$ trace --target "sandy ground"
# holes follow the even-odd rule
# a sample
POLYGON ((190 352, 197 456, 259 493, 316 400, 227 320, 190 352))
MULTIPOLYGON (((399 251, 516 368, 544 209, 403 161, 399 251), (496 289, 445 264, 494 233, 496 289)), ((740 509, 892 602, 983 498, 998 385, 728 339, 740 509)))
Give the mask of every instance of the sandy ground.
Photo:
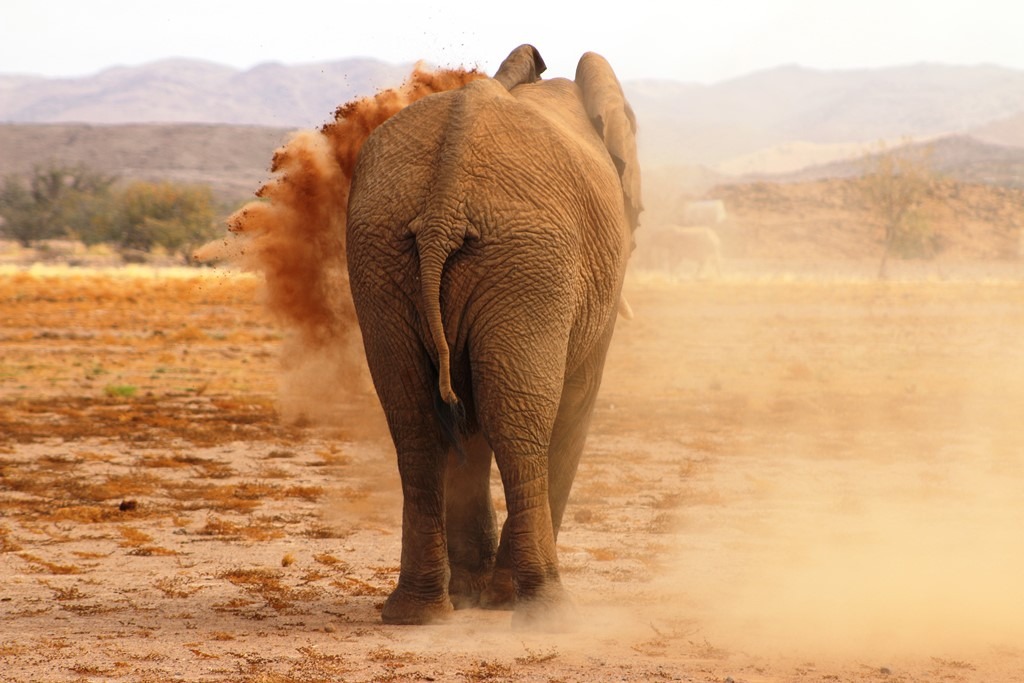
POLYGON ((1018 279, 927 279, 882 283, 856 278, 728 276, 712 283, 633 277, 626 288, 637 318, 620 322, 592 432, 558 543, 563 575, 583 618, 578 633, 555 635, 512 631, 508 613, 467 610, 432 628, 381 625, 378 610, 398 575, 400 500, 394 463, 373 397, 357 393, 332 410, 329 424, 285 424, 291 397, 280 394, 282 334, 262 310, 254 278, 140 270, 106 273, 6 271, 0 274, 0 676, 5 681, 797 681, 1024 681, 1024 431, 1024 284, 1018 279))

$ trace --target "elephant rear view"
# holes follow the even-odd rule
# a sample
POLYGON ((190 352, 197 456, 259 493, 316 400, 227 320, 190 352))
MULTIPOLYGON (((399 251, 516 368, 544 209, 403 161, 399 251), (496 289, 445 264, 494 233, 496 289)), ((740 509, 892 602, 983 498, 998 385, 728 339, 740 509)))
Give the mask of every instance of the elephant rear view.
POLYGON ((572 608, 559 579, 555 541, 586 436, 616 318, 623 277, 641 204, 633 114, 607 61, 592 52, 582 56, 574 79, 539 80, 545 66, 535 48, 523 45, 512 52, 494 76, 414 102, 379 127, 364 143, 352 180, 347 229, 347 251, 351 288, 371 374, 395 445, 404 496, 401 567, 398 585, 383 607, 384 622, 418 624, 442 619, 455 607, 515 608, 513 623, 560 628, 571 622, 572 608), (499 535, 489 484, 492 455, 502 478, 508 515, 499 535))

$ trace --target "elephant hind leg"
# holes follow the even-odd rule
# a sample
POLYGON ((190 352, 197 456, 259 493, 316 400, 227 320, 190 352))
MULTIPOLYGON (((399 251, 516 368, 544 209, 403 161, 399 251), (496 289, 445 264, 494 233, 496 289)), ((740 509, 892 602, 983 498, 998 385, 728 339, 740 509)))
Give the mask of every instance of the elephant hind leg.
POLYGON ((551 324, 546 333, 524 334, 521 329, 494 335, 496 347, 493 351, 485 341, 473 347, 474 388, 478 420, 492 447, 502 481, 508 513, 491 582, 480 598, 483 606, 493 608, 509 607, 509 576, 514 592, 513 625, 564 630, 563 618, 571 609, 571 604, 561 584, 548 493, 548 450, 564 376, 565 336, 559 336, 551 324), (506 341, 511 338, 516 339, 515 356, 510 358, 506 341), (500 367, 489 366, 488 359, 504 358, 500 367))
MULTIPOLYGON (((439 439, 421 438, 418 444, 410 444, 408 439, 396 439, 403 495, 402 551, 398 585, 386 601, 382 611, 382 618, 385 623, 400 624, 424 624, 443 620, 453 610, 448 590, 450 575, 445 524, 445 495, 444 480, 448 454, 447 446, 439 439)), ((423 431, 426 424, 417 428, 423 431)))
POLYGON ((455 609, 477 606, 494 567, 498 543, 496 516, 490 489, 491 449, 481 432, 462 438, 462 454, 450 454, 446 482, 446 517, 448 541, 448 556, 451 573, 449 591, 455 609))
MULTIPOLYGON (((557 539, 573 482, 581 457, 600 385, 605 357, 611 337, 611 329, 594 351, 594 355, 566 380, 551 434, 548 458, 548 493, 553 538, 557 539)), ((481 596, 481 606, 491 609, 513 609, 516 596, 508 524, 503 529, 491 581, 481 596)))
POLYGON ((403 496, 401 564, 398 585, 386 601, 382 611, 383 622, 395 624, 424 624, 442 620, 453 611, 448 590, 450 575, 447 547, 445 515, 445 480, 450 447, 450 442, 434 411, 432 396, 436 389, 436 376, 431 373, 429 358, 412 336, 407 338, 396 335, 388 347, 367 345, 367 358, 395 446, 403 496))
POLYGON ((401 624, 424 624, 444 620, 453 609, 448 590, 451 573, 449 569, 444 514, 445 500, 444 481, 447 449, 439 445, 409 449, 396 442, 403 493, 402 551, 398 585, 385 602, 382 613, 384 623, 401 624))

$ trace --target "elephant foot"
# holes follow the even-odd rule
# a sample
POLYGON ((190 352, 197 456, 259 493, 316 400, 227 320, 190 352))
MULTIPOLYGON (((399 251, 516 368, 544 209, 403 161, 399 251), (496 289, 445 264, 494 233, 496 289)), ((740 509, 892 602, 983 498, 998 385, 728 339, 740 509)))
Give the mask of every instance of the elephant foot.
POLYGON ((562 588, 558 588, 547 593, 528 599, 521 599, 517 602, 512 618, 512 629, 559 633, 578 631, 580 624, 580 617, 574 604, 562 588))
POLYGON ((474 572, 453 567, 451 579, 449 585, 449 592, 453 606, 457 610, 475 607, 480 604, 482 594, 486 588, 488 572, 474 572))
POLYGON ((496 610, 510 610, 514 608, 516 603, 515 589, 511 569, 495 569, 492 574, 488 583, 481 593, 479 599, 479 606, 485 609, 496 610))
POLYGON ((436 623, 446 620, 451 614, 453 610, 451 602, 446 595, 442 600, 426 602, 413 598, 400 588, 396 588, 387 599, 382 610, 382 621, 387 624, 408 625, 422 625, 436 623))

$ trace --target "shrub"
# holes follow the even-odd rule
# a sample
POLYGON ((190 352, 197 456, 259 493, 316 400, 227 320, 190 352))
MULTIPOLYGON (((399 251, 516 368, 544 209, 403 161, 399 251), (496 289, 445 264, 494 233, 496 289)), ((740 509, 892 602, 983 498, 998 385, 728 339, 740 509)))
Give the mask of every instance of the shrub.
POLYGON ((159 183, 138 181, 119 188, 114 185, 115 179, 83 167, 50 166, 36 168, 28 178, 7 175, 0 187, 0 232, 26 246, 41 240, 59 238, 79 239, 89 245, 109 243, 122 250, 148 251, 161 246, 169 251, 187 250, 217 236, 222 231, 215 222, 217 211, 211 190, 207 187, 164 182, 159 183))
POLYGON ((13 175, 6 177, 0 190, 0 214, 3 218, 2 230, 7 236, 17 240, 24 246, 38 240, 58 238, 75 238, 90 233, 109 210, 109 198, 114 179, 81 166, 66 167, 51 166, 36 168, 26 180, 13 175))
POLYGON ((167 182, 156 183, 139 181, 131 184, 116 194, 112 219, 105 228, 106 234, 97 240, 116 243, 123 249, 137 249, 147 251, 157 246, 173 251, 199 244, 213 238, 220 231, 215 225, 216 215, 212 193, 208 187, 183 185, 167 182))

